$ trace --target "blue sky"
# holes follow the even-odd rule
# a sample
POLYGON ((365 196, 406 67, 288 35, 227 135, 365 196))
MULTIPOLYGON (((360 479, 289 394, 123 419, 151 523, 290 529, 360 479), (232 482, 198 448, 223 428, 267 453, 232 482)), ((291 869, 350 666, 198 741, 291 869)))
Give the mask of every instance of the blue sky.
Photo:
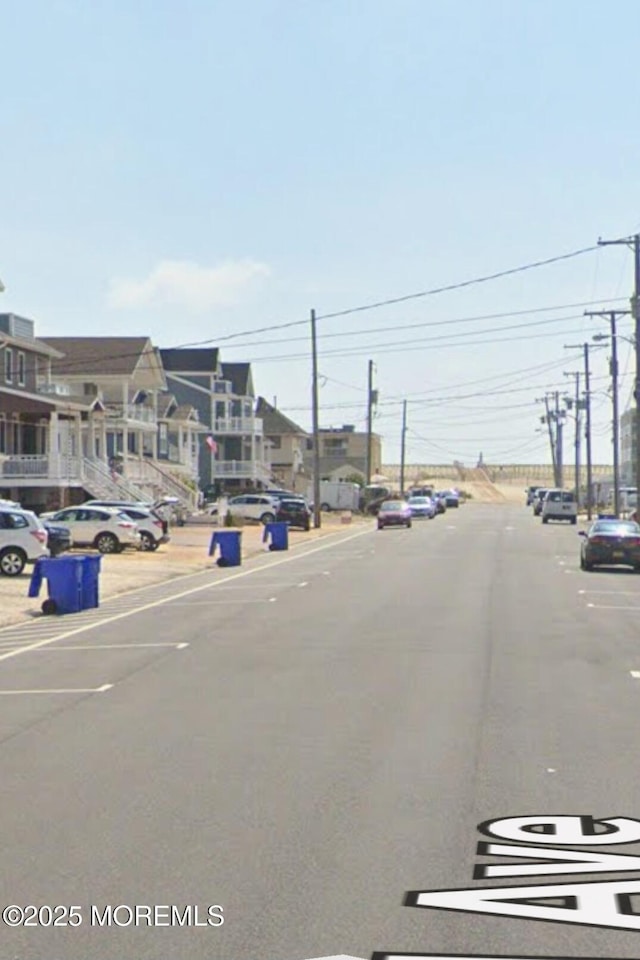
MULTIPOLYGON (((570 252, 640 230, 637 38, 640 10, 635 0, 417 0, 185 0, 22 0, 0 0, 3 48, 0 250, 1 308, 35 318, 39 335, 147 334, 161 347, 209 340, 222 348, 223 360, 253 360, 255 388, 307 428, 310 424, 310 361, 307 325, 224 340, 237 334, 355 307, 466 280, 570 252)), ((382 434, 385 462, 399 460, 401 400, 409 400, 409 462, 487 461, 548 461, 549 452, 534 398, 572 384, 562 372, 581 369, 581 359, 562 345, 581 342, 604 327, 567 304, 625 307, 633 286, 632 256, 625 247, 607 247, 564 262, 459 290, 320 321, 321 425, 365 424, 367 361, 374 359, 380 400, 374 427, 382 434), (486 320, 467 319, 544 308, 552 311, 486 320), (553 319, 538 327, 501 328, 553 319), (447 333, 456 339, 423 341, 447 333), (439 328, 427 324, 465 319, 439 328)), ((606 349, 594 353, 594 459, 611 460, 606 349)), ((635 366, 629 343, 621 341, 622 409, 628 403, 635 366)), ((621 333, 631 334, 631 320, 621 320, 621 333)))

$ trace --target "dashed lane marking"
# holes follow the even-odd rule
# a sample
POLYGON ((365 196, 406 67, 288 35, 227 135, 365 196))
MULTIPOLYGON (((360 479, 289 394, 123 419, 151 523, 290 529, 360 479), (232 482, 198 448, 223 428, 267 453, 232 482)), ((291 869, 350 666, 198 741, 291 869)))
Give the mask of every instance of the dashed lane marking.
POLYGON ((54 646, 45 647, 32 651, 35 653, 47 653, 64 651, 69 652, 82 651, 123 650, 134 650, 150 648, 171 648, 177 650, 182 650, 189 646, 188 642, 176 643, 125 643, 103 644, 76 645, 62 646, 58 645, 54 646))

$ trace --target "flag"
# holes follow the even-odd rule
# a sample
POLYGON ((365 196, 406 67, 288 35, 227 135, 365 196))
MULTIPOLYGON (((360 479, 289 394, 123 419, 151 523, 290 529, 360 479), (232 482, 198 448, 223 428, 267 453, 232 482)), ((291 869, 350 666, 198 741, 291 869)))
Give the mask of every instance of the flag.
POLYGON ((206 438, 206 443, 212 453, 217 454, 218 446, 214 439, 212 435, 208 435, 206 438))

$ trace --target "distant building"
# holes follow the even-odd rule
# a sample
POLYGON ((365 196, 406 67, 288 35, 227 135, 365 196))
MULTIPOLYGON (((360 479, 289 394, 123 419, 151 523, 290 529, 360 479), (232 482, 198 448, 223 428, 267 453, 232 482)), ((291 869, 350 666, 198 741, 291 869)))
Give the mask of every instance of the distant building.
MULTIPOLYGON (((344 425, 338 428, 321 428, 319 432, 320 452, 320 471, 321 479, 335 479, 340 476, 350 473, 358 473, 365 479, 367 470, 367 442, 368 436, 366 432, 357 432, 354 425, 344 425)), ((372 476, 380 472, 382 462, 381 439, 378 434, 373 433, 371 437, 371 459, 370 472, 372 476)), ((308 438, 305 465, 311 474, 313 473, 313 438, 308 438)))
POLYGON ((635 485, 636 473, 636 431, 635 427, 637 411, 634 407, 623 413, 620 419, 620 468, 621 482, 626 485, 635 485))

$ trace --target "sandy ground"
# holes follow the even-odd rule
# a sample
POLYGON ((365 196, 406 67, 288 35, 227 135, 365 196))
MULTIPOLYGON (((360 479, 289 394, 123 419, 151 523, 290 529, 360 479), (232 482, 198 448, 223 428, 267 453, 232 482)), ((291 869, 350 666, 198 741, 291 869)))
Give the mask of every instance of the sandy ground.
MULTIPOLYGON (((215 558, 208 556, 211 535, 218 528, 209 523, 189 524, 182 528, 171 528, 171 543, 162 546, 155 552, 128 552, 118 555, 106 555, 102 557, 100 579, 100 597, 105 599, 147 586, 215 568, 215 558)), ((24 573, 17 577, 0 576, 0 627, 29 620, 41 615, 41 605, 47 594, 46 583, 42 586, 39 598, 27 598, 33 567, 27 566, 24 573)), ((292 529, 289 534, 289 543, 291 550, 300 544, 349 529, 338 514, 323 514, 321 528, 307 532, 292 529)), ((269 548, 262 542, 263 528, 257 525, 246 525, 241 531, 242 556, 244 560, 264 552, 269 548)), ((351 526, 366 523, 371 524, 372 520, 353 516, 351 526)))

